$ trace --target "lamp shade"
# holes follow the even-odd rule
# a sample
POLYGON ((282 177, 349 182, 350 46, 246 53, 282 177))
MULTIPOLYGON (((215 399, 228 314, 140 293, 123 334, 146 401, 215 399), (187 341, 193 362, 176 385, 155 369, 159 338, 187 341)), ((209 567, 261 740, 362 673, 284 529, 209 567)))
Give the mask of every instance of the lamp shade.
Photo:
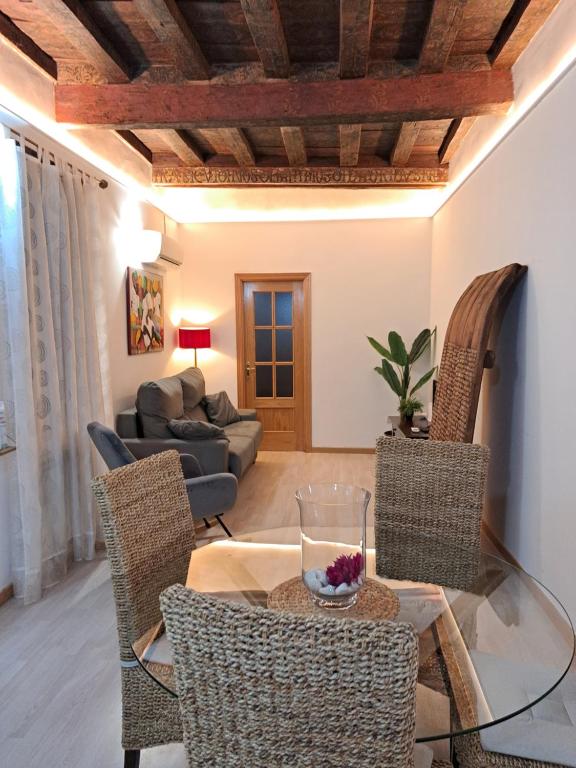
POLYGON ((191 327, 181 327, 179 330, 179 347, 185 349, 196 349, 211 348, 211 333, 209 328, 191 327))

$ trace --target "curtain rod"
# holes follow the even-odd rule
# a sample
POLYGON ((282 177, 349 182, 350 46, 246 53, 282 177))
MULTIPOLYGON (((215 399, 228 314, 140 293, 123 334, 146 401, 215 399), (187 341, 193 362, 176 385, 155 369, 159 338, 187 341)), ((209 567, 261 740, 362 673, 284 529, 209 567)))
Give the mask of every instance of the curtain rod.
MULTIPOLYGON (((41 146, 12 128, 10 128, 10 134, 16 141, 19 146, 23 146, 25 153, 37 158, 41 161, 41 146)), ((107 189, 110 183, 105 179, 100 178, 77 167, 75 168, 73 164, 68 161, 64 161, 66 165, 70 170, 75 171, 86 177, 95 179, 101 189, 107 189)), ((51 151, 47 151, 48 160, 51 165, 56 165, 56 155, 51 151)))

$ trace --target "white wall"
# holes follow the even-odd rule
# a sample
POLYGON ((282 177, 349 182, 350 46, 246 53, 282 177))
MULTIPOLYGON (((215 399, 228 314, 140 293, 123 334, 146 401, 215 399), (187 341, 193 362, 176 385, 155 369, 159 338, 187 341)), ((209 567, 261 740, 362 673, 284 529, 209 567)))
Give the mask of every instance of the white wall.
MULTIPOLYGON (((158 378, 176 372, 181 367, 174 359, 174 351, 177 345, 177 331, 172 319, 174 315, 173 310, 178 303, 180 290, 180 272, 169 267, 163 272, 165 303, 164 310, 165 338, 164 351, 135 356, 128 355, 127 339, 126 272, 128 266, 140 268, 142 255, 137 251, 135 235, 144 227, 162 231, 164 224, 164 215, 151 205, 140 201, 124 188, 112 181, 109 188, 102 193, 101 198, 105 222, 103 257, 107 304, 107 320, 109 331, 109 360, 114 412, 133 405, 136 391, 142 381, 158 378)), ((166 218, 166 230, 174 237, 178 227, 170 220, 166 218)))
POLYGON ((408 220, 210 225, 181 226, 180 240, 187 260, 181 272, 181 314, 183 319, 209 323, 213 330, 213 351, 199 355, 199 362, 205 373, 209 390, 225 389, 236 398, 236 351, 234 273, 279 272, 311 272, 312 288, 312 410, 314 447, 371 447, 385 427, 388 415, 394 414, 397 403, 384 382, 372 369, 380 361, 365 339, 367 334, 385 340, 388 330, 396 329, 409 341, 429 322, 429 258, 431 219, 408 220))
POLYGON ((438 324, 440 343, 455 301, 474 276, 515 261, 529 265, 527 278, 517 291, 507 313, 497 349, 497 366, 486 378, 482 396, 484 414, 478 426, 478 438, 492 447, 488 516, 490 524, 523 566, 556 592, 576 618, 574 552, 576 521, 573 483, 576 469, 573 428, 576 423, 574 341, 576 322, 576 201, 573 182, 576 177, 576 69, 572 69, 468 180, 434 218, 431 278, 431 322, 438 324))

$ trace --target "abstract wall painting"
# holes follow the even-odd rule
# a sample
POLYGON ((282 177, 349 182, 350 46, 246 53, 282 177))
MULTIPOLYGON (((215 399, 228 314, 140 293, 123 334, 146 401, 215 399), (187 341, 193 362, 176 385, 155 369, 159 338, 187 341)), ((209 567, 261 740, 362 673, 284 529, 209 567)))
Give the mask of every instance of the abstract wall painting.
POLYGON ((128 354, 137 355, 161 351, 164 347, 164 293, 162 276, 140 269, 127 268, 127 302, 128 324, 128 354))

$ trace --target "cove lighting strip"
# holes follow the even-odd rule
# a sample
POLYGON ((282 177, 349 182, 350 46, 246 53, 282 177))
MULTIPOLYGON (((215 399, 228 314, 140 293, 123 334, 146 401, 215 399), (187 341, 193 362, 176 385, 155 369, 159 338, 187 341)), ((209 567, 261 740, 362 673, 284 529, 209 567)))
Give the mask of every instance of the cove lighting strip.
POLYGON ((518 103, 514 102, 501 124, 488 139, 475 156, 462 170, 455 178, 450 180, 447 186, 441 190, 441 201, 433 215, 445 204, 474 172, 497 148, 518 124, 519 125, 529 114, 562 79, 571 71, 576 62, 576 42, 559 61, 547 77, 546 77, 526 95, 522 101, 518 103))

